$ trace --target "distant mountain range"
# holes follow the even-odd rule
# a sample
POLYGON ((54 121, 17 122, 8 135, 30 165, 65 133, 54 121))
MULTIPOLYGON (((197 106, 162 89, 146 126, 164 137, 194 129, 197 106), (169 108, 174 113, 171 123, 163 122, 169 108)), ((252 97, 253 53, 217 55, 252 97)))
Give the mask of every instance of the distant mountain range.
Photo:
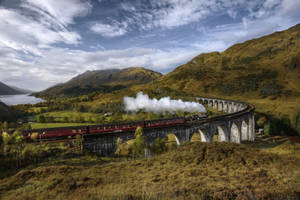
POLYGON ((0 95, 9 95, 24 94, 32 93, 32 91, 24 89, 18 88, 19 87, 9 86, 1 82, 0 83, 0 95))
POLYGON ((148 83, 162 76, 160 73, 149 70, 144 68, 137 67, 133 67, 120 70, 121 69, 98 70, 92 71, 88 71, 73 78, 65 83, 59 84, 49 88, 41 92, 34 93, 35 96, 44 97, 69 96, 77 96, 86 94, 97 91, 98 92, 103 92, 105 93, 114 91, 129 87, 135 85, 143 84, 148 83))

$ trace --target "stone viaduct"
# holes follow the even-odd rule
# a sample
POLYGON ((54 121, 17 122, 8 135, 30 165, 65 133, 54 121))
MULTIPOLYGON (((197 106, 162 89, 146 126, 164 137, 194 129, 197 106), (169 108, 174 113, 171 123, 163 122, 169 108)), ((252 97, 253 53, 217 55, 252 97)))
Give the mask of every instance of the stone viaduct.
MULTIPOLYGON (((230 142, 241 143, 241 141, 254 141, 255 137, 254 106, 243 102, 230 100, 211 98, 203 98, 199 97, 195 100, 210 108, 211 107, 226 114, 214 117, 207 118, 170 127, 164 127, 144 129, 144 134, 147 143, 152 143, 157 138, 164 138, 170 134, 174 134, 177 144, 179 145, 183 143, 189 142, 194 134, 200 134, 202 142, 211 142, 215 133, 218 133, 218 142, 230 142)), ((117 147, 116 142, 119 137, 123 143, 134 138, 134 131, 130 132, 117 132, 98 135, 94 137, 85 139, 84 142, 85 147, 96 153, 103 155, 113 155, 117 147)))

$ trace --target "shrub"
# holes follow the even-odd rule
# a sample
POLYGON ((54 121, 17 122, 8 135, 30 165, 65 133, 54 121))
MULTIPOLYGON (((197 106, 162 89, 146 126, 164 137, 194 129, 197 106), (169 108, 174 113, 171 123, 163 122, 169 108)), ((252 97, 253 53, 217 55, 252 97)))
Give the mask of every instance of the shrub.
POLYGON ((156 154, 160 154, 166 151, 168 147, 167 147, 166 143, 168 139, 167 137, 162 139, 160 138, 156 138, 153 144, 154 145, 151 145, 150 149, 152 153, 156 154))
POLYGON ((46 119, 44 115, 39 115, 38 120, 38 122, 43 123, 47 122, 46 121, 46 119))
POLYGON ((271 123, 269 122, 268 122, 264 124, 264 133, 268 135, 271 135, 272 131, 271 123))
POLYGON ((296 135, 297 133, 295 129, 291 127, 290 119, 285 116, 280 119, 276 118, 270 118, 267 123, 264 124, 264 132, 269 135, 296 135))
POLYGON ((271 81, 273 82, 267 82, 262 85, 260 92, 261 95, 272 96, 277 96, 281 93, 281 89, 282 87, 277 84, 276 81, 271 81))

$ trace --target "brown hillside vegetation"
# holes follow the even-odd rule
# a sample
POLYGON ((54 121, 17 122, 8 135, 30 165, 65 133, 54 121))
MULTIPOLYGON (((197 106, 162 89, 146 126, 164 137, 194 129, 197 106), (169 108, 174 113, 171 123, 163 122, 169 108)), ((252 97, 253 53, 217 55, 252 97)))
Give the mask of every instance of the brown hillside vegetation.
POLYGON ((179 90, 190 94, 204 96, 220 97, 232 99, 238 99, 252 103, 257 107, 257 111, 273 115, 279 118, 288 118, 291 122, 296 121, 300 111, 300 24, 299 24, 285 31, 273 33, 273 34, 256 39, 250 40, 243 43, 234 45, 221 53, 217 52, 202 54, 196 57, 186 64, 179 67, 172 72, 162 77, 154 87, 161 87, 166 86, 174 90, 179 90))
MULTIPOLYGON (((60 161, 56 159, 53 164, 47 163, 35 168, 22 170, 15 175, 1 180, 0 187, 0 199, 110 199, 236 199, 298 199, 300 194, 299 153, 299 145, 272 143, 273 147, 268 151, 242 144, 222 143, 206 143, 194 142, 169 151, 161 155, 148 159, 143 159, 128 161, 118 161, 105 164, 101 163, 86 162, 81 158, 75 162, 76 158, 60 161)), ((261 144, 256 143, 252 146, 261 144)))
POLYGON ((270 96, 282 97, 287 96, 300 96, 300 24, 299 24, 285 31, 277 32, 267 36, 247 41, 243 43, 234 45, 221 53, 217 52, 202 54, 196 57, 186 64, 179 67, 159 80, 160 84, 168 85, 172 88, 179 89, 197 94, 210 94, 230 96, 232 95, 257 97, 270 96))
POLYGON ((121 69, 98 70, 92 71, 88 71, 75 77, 68 81, 68 82, 51 87, 41 92, 33 94, 36 96, 45 97, 47 98, 58 96, 77 96, 86 94, 94 92, 110 92, 122 89, 133 85, 137 85, 147 83, 157 79, 161 76, 161 74, 144 68, 138 67, 133 67, 120 70, 121 69))

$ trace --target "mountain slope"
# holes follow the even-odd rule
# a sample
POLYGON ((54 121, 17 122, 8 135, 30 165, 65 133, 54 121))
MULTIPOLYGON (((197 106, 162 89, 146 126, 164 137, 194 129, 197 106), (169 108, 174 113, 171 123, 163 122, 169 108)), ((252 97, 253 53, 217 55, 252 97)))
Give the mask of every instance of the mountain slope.
POLYGON ((13 86, 10 86, 10 87, 19 92, 22 94, 29 94, 35 92, 31 90, 30 90, 17 87, 13 86))
POLYGON ((247 41, 243 43, 234 45, 222 53, 216 52, 201 54, 186 64, 179 67, 159 80, 159 84, 166 85, 173 89, 178 89, 195 94, 209 94, 230 96, 234 95, 243 96, 253 95, 257 97, 270 96, 280 97, 294 95, 299 96, 300 92, 300 24, 299 24, 285 31, 277 32, 267 36, 247 41))
POLYGON ((9 95, 22 94, 26 93, 25 90, 9 86, 1 82, 0 83, 0 95, 9 95))
POLYGON ((48 97, 59 96, 76 96, 90 93, 95 91, 102 92, 109 92, 122 89, 130 86, 135 85, 147 83, 159 78, 162 74, 143 68, 127 68, 122 70, 118 69, 102 70, 88 71, 84 73, 77 76, 65 83, 54 86, 43 91, 33 95, 40 96, 48 97))

